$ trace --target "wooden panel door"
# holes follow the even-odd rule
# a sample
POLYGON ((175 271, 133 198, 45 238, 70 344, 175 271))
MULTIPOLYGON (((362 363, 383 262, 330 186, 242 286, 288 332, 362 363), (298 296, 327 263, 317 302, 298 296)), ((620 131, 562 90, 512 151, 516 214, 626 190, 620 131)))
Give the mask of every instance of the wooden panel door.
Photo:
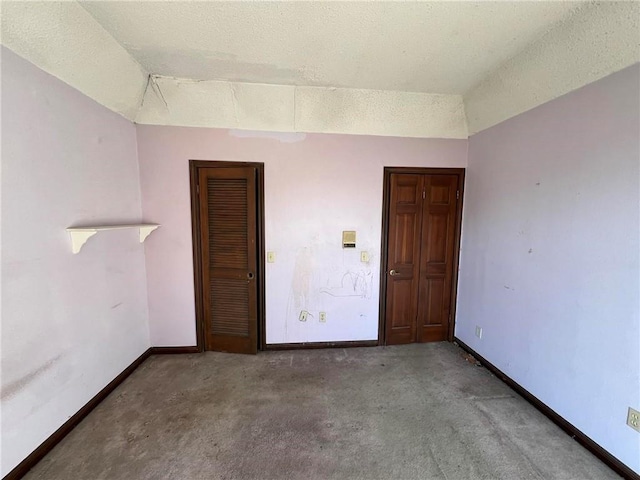
POLYGON ((388 344, 415 343, 420 259, 420 244, 421 232, 423 179, 423 175, 392 174, 390 189, 388 248, 387 271, 389 275, 387 281, 386 310, 386 338, 388 344))
POLYGON ((449 328, 452 287, 453 257, 455 238, 456 202, 458 188, 457 183, 458 178, 454 175, 425 175, 424 180, 424 192, 420 268, 417 342, 446 341, 449 328))
POLYGON ((459 190, 458 175, 434 174, 392 173, 389 178, 389 199, 387 219, 387 248, 385 314, 385 340, 388 345, 408 343, 446 340, 449 334, 456 238, 457 205, 459 190))
POLYGON ((199 169, 199 202, 204 322, 204 349, 240 353, 257 353, 257 328, 258 290, 256 277, 257 267, 257 214, 256 191, 256 169, 252 167, 217 167, 199 169))

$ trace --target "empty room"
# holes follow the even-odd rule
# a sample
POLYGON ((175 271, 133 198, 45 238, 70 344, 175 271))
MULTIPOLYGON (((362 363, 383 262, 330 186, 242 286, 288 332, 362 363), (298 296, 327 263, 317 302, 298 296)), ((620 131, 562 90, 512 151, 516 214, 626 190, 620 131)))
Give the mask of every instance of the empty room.
POLYGON ((1 41, 1 306, 0 477, 6 480, 280 479, 469 479, 640 479, 640 1, 287 1, 0 1, 1 41))

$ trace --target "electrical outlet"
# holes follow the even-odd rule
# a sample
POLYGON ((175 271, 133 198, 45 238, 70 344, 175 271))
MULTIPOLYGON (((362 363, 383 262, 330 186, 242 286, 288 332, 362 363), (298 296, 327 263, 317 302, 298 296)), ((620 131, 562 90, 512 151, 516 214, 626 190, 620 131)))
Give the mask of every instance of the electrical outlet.
POLYGON ((299 319, 302 322, 307 322, 308 312, 304 310, 300 312, 299 319))
POLYGON ((480 326, 476 326, 475 332, 476 338, 477 336, 480 340, 482 337, 482 328, 480 326))
POLYGON ((319 322, 322 323, 326 323, 326 312, 320 312, 319 315, 319 322))
POLYGON ((640 432, 640 412, 630 407, 628 409, 627 425, 639 432, 640 432))

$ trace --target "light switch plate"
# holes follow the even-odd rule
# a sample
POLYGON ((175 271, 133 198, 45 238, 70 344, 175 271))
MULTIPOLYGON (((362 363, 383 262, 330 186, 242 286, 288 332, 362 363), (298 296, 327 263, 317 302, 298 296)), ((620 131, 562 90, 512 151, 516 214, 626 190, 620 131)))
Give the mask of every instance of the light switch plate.
POLYGON ((369 254, 367 251, 361 251, 361 254, 360 258, 361 262, 366 263, 368 263, 370 259, 369 254))
POLYGON ((275 263, 276 259, 276 253, 272 251, 268 251, 270 252, 267 252, 267 262, 270 263, 275 263))

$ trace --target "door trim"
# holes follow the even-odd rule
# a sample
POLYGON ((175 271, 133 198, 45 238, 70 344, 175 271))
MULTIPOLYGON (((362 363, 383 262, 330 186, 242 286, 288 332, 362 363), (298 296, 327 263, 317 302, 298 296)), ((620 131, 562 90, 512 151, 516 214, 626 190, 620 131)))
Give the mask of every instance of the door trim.
POLYGON ((265 336, 265 245, 264 212, 264 164, 257 162, 244 162, 212 160, 189 160, 190 193, 193 255, 195 302, 197 348, 199 352, 203 352, 205 348, 204 329, 204 312, 202 274, 202 248, 200 238, 200 224, 199 205, 197 189, 200 169, 207 168, 240 167, 255 167, 257 176, 256 180, 257 190, 256 194, 257 210, 257 268, 256 277, 258 294, 257 309, 257 346, 259 351, 265 350, 266 341, 265 336))
POLYGON ((448 342, 453 342, 456 316, 457 290, 461 232, 464 191, 465 169, 461 168, 400 167, 384 167, 382 225, 380 265, 380 281, 379 322, 378 339, 379 345, 386 345, 386 302, 387 280, 386 268, 388 257, 388 240, 390 193, 391 174, 417 174, 440 175, 457 175, 460 197, 457 202, 455 227, 453 261, 451 300, 450 310, 451 316, 447 337, 448 342))

